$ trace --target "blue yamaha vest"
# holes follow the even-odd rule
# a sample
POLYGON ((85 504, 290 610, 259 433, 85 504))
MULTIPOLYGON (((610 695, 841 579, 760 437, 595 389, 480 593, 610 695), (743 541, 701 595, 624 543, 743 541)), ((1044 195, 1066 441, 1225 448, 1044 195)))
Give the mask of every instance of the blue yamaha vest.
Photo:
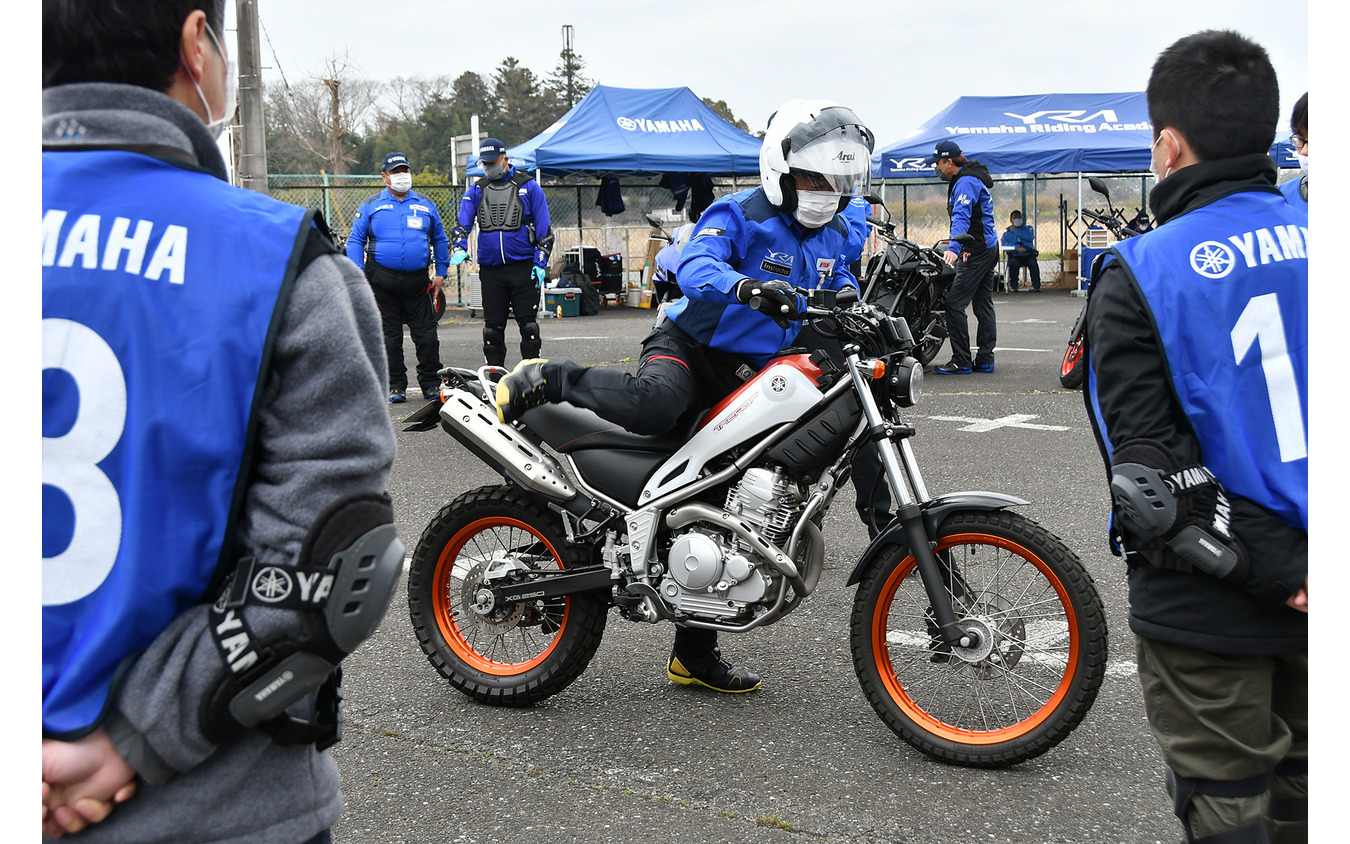
MULTIPOLYGON (((1147 234, 1117 243, 1109 255, 1123 262, 1151 312, 1174 391, 1202 446, 1203 461, 1226 488, 1272 511, 1288 524, 1307 529, 1308 485, 1307 436, 1308 386, 1308 311, 1307 214, 1276 192, 1247 191, 1227 196, 1175 218, 1147 234)), ((1096 427, 1111 450, 1097 405, 1095 375, 1089 366, 1089 388, 1096 427)))
POLYGON ((43 490, 43 731, 49 737, 77 738, 99 723, 118 669, 203 596, 221 560, 234 554, 229 533, 241 508, 255 423, 255 405, 277 327, 313 213, 230 185, 206 173, 126 151, 43 152, 43 490))

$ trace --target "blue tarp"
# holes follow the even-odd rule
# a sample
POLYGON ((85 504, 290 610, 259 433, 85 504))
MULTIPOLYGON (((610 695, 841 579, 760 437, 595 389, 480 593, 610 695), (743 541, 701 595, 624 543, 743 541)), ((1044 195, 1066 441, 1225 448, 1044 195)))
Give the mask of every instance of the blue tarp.
MULTIPOLYGON (((515 166, 531 171, 542 170, 545 174, 615 172, 733 174, 757 174, 760 140, 725 121, 687 88, 640 89, 597 86, 557 122, 533 138, 506 151, 515 166)), ((469 157, 467 177, 474 178, 483 175, 476 157, 469 157)))
MULTIPOLYGON (((962 97, 903 139, 872 155, 873 178, 933 177, 933 168, 923 162, 939 140, 954 139, 967 157, 984 163, 992 174, 1147 171, 1153 137, 1144 93, 1119 93, 962 97)), ((1281 167, 1298 167, 1291 148, 1284 142, 1288 131, 1280 131, 1270 153, 1281 167)))

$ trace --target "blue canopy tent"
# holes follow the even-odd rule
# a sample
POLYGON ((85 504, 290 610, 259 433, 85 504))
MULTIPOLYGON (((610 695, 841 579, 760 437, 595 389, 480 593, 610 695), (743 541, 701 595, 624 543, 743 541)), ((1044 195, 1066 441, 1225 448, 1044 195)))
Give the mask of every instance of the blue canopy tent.
MULTIPOLYGON (((1134 93, 1061 94, 961 97, 906 137, 872 155, 873 178, 933 178, 932 166, 923 162, 939 140, 954 139, 968 157, 981 161, 992 174, 1140 172, 1147 171, 1153 139, 1145 95, 1134 93)), ((1291 147, 1283 141, 1285 133, 1278 132, 1279 139, 1269 152, 1281 168, 1298 167, 1291 147)))
MULTIPOLYGON (((954 139, 967 157, 982 162, 992 175, 1078 173, 1078 207, 1083 207, 1083 173, 1148 172, 1153 138, 1145 94, 1140 92, 961 97, 903 139, 876 152, 872 158, 873 179, 936 178, 932 165, 925 162, 939 140, 954 139)), ((1279 139, 1268 151, 1280 168, 1299 167, 1291 147, 1284 140, 1288 133, 1276 132, 1279 139)), ((1081 253, 1080 270, 1086 266, 1087 249, 1081 253)))
MULTIPOLYGON (((711 175, 757 174, 760 140, 725 121, 687 87, 648 89, 622 88, 598 85, 552 126, 528 141, 506 150, 514 165, 546 175, 617 173, 699 173, 711 175)), ((476 156, 468 156, 466 171, 469 179, 483 175, 476 156)))

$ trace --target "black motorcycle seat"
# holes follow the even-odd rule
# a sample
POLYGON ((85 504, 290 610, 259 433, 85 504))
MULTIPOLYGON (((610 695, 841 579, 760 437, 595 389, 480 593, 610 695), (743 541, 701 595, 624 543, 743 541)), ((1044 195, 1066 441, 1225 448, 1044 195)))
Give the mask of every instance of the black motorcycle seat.
POLYGON ((520 421, 558 453, 565 453, 595 449, 617 449, 671 454, 683 446, 694 433, 698 420, 698 416, 662 435, 642 435, 633 433, 587 409, 562 402, 545 404, 525 412, 520 417, 520 421))

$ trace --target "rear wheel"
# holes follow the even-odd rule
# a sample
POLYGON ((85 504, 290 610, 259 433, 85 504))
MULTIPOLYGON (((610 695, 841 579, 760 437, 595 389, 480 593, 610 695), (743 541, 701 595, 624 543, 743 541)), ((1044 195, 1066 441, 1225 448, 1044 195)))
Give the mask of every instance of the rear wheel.
POLYGON ((608 604, 594 593, 533 600, 495 607, 485 606, 478 593, 481 586, 492 581, 527 579, 531 573, 556 571, 586 563, 583 553, 566 547, 557 518, 511 487, 489 486, 467 492, 443 508, 424 531, 413 556, 408 579, 408 601, 414 631, 431 664, 458 690, 489 705, 526 706, 562 691, 580 675, 594 655, 602 637, 608 604))
POLYGON ((871 704, 890 729, 921 752, 950 763, 983 767, 1004 767, 1038 756, 1060 742, 1079 724, 1094 701, 1105 673, 1107 633, 1103 607, 1091 578, 1077 557, 1056 537, 1024 517, 1013 513, 968 511, 951 514, 940 527, 935 552, 961 628, 979 635, 973 648, 955 648, 943 643, 914 557, 902 546, 891 545, 866 573, 856 594, 851 620, 851 647, 856 673, 871 704))
POLYGON ((1068 389, 1078 389, 1082 385, 1086 375, 1084 349, 1084 333, 1080 331, 1070 340, 1062 362, 1060 378, 1062 386, 1068 389))

